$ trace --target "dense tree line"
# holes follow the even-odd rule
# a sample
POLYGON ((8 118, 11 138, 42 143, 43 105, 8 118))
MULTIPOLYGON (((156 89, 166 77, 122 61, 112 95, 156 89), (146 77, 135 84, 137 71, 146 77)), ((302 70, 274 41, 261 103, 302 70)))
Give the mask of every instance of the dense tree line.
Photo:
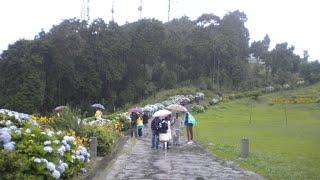
POLYGON ((245 25, 247 18, 245 14, 238 11, 233 11, 221 18, 212 14, 204 14, 194 21, 184 17, 164 23, 154 19, 143 19, 136 22, 124 24, 120 26, 114 22, 105 23, 102 19, 94 20, 91 24, 77 19, 68 19, 55 26, 48 32, 41 32, 32 40, 20 40, 9 46, 8 50, 2 53, 0 58, 0 106, 16 110, 30 113, 51 111, 55 106, 69 104, 84 108, 95 101, 118 107, 122 106, 129 102, 135 102, 161 89, 192 84, 199 87, 218 91, 224 89, 246 89, 273 84, 293 83, 300 78, 312 83, 320 80, 320 65, 318 61, 308 62, 308 52, 301 58, 293 52, 295 47, 289 47, 287 43, 277 44, 274 49, 269 50, 270 39, 268 35, 261 41, 256 41, 249 45, 249 32, 245 25), (258 63, 248 63, 250 53, 258 63))

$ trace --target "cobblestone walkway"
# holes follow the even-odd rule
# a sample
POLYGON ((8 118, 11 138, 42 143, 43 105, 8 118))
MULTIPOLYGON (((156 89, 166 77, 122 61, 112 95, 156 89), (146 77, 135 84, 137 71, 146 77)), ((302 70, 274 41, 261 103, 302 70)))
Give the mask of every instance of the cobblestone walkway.
POLYGON ((128 140, 119 156, 102 172, 101 172, 93 179, 105 179, 109 180, 114 179, 161 179, 165 180, 170 179, 174 180, 187 179, 195 179, 199 180, 204 179, 216 179, 220 180, 235 179, 263 179, 260 175, 240 168, 237 165, 230 161, 223 160, 213 155, 205 150, 198 144, 187 145, 184 137, 181 138, 182 145, 178 146, 172 146, 171 149, 166 150, 160 149, 159 150, 151 149, 151 143, 150 132, 148 136, 136 140, 132 139, 128 140))

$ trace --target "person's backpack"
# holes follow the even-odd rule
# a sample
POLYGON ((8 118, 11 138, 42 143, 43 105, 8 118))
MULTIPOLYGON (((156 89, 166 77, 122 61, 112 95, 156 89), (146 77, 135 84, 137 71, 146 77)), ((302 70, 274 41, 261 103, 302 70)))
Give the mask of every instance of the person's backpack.
POLYGON ((168 129, 168 125, 167 121, 163 120, 159 123, 160 128, 159 132, 162 133, 166 133, 168 129))

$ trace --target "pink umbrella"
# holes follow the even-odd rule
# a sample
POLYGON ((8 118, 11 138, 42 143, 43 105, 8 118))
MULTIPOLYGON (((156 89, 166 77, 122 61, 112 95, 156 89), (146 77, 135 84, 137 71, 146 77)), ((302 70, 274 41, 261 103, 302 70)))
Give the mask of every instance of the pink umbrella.
POLYGON ((166 109, 179 112, 187 112, 188 111, 184 106, 177 104, 174 104, 167 106, 166 109))
POLYGON ((164 117, 169 115, 172 113, 170 111, 163 109, 165 110, 160 110, 156 112, 151 116, 153 117, 164 117))

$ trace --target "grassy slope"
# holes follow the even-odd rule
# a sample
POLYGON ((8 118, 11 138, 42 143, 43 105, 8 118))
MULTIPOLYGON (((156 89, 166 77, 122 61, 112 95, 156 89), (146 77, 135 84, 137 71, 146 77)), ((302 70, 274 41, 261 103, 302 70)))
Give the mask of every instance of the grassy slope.
POLYGON ((295 97, 307 94, 313 96, 312 98, 320 98, 320 84, 305 88, 302 88, 281 93, 270 94, 260 97, 258 101, 251 100, 246 98, 232 101, 211 108, 205 113, 196 115, 199 123, 196 134, 197 138, 217 155, 238 161, 243 166, 253 170, 271 179, 320 179, 320 103, 290 104, 286 105, 280 104, 274 104, 275 98, 284 97, 295 97), (249 136, 251 156, 245 162, 238 159, 240 152, 240 139, 244 136, 249 136), (252 124, 249 123, 251 102, 253 104, 252 119, 252 124), (285 105, 287 109, 288 124, 285 123, 285 105))

